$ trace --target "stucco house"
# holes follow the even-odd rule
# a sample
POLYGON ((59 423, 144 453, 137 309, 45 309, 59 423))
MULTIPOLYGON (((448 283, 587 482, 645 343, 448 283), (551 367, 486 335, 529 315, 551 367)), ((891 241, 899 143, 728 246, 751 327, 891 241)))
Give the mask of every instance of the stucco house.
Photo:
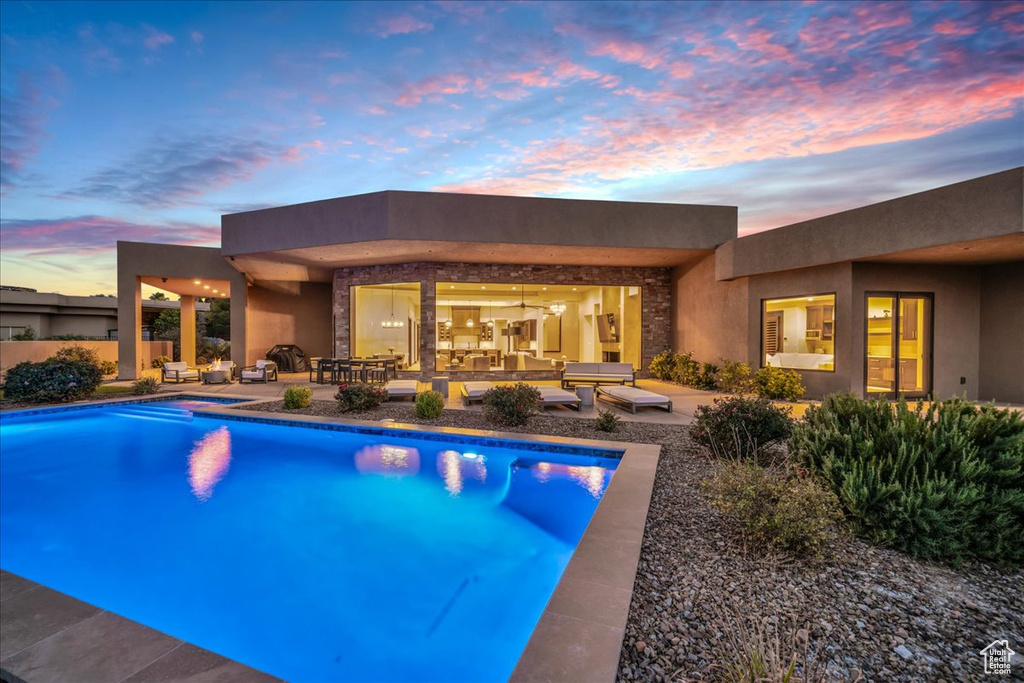
MULTIPOLYGON (((664 348, 691 349, 700 360, 732 359, 799 370, 812 397, 833 391, 913 396, 965 394, 972 399, 1024 402, 1024 167, 748 236, 738 237, 736 207, 387 191, 222 216, 221 248, 118 242, 118 319, 121 376, 133 378, 137 364, 142 282, 180 294, 185 327, 196 296, 231 297, 232 356, 237 364, 251 364, 275 344, 296 344, 312 356, 398 356, 402 373, 414 377, 553 379, 565 361, 624 361, 643 369, 664 348)), ((182 347, 183 360, 194 361, 194 350, 182 347)))

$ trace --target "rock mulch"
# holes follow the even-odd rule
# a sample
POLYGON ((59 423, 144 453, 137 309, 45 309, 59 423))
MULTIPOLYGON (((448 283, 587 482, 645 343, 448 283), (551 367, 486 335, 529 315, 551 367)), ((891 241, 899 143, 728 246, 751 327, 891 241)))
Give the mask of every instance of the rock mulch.
MULTIPOLYGON (((794 560, 746 546, 705 498, 700 484, 710 476, 713 466, 689 439, 686 427, 622 421, 615 433, 598 432, 591 421, 544 415, 532 418, 525 427, 504 430, 581 438, 657 443, 662 449, 620 661, 619 681, 683 681, 719 679, 732 652, 737 617, 753 630, 755 621, 773 640, 775 631, 806 643, 827 680, 908 681, 979 681, 985 678, 979 651, 995 639, 1006 639, 1019 651, 1024 650, 1024 573, 971 564, 958 569, 928 563, 851 538, 840 540, 823 561, 794 560)), ((478 411, 446 410, 439 420, 416 420, 410 404, 388 404, 361 415, 342 415, 333 401, 317 401, 301 411, 284 411, 279 400, 248 409, 376 420, 389 419, 440 426, 491 429, 478 411)), ((1024 673, 1024 661, 1014 663, 1014 676, 1024 673)))

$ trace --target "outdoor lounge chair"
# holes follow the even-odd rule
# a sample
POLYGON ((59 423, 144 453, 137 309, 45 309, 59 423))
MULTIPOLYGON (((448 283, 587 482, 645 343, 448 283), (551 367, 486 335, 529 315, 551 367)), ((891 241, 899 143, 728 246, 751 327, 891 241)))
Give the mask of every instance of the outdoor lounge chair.
POLYGON ((495 386, 493 382, 485 381, 476 381, 472 382, 463 382, 461 390, 464 401, 467 405, 475 401, 482 401, 484 393, 491 389, 495 386))
POLYGON ((410 397, 415 400, 418 390, 418 382, 415 380, 391 380, 383 387, 388 394, 390 399, 410 397))
POLYGON ((663 409, 670 413, 672 412, 672 401, 666 396, 642 389, 626 386, 597 386, 597 399, 607 402, 617 404, 623 407, 628 407, 634 415, 639 407, 655 407, 663 409))
POLYGON ((266 383, 270 381, 277 381, 278 377, 277 366, 274 362, 265 360, 257 360, 255 365, 242 369, 239 379, 239 383, 254 382, 261 382, 266 383))
POLYGON ((200 382, 200 374, 197 368, 190 368, 186 362, 167 362, 163 364, 162 373, 162 381, 178 383, 192 381, 200 382))
POLYGON ((582 401, 582 399, 574 393, 557 387, 541 385, 534 387, 541 393, 541 409, 554 405, 564 405, 579 412, 582 401))

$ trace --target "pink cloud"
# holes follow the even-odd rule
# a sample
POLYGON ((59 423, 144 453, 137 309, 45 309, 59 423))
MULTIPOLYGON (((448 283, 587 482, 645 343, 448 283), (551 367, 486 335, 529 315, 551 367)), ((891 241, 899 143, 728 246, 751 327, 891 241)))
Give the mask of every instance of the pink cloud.
POLYGON ((953 36, 963 36, 974 35, 977 31, 976 27, 968 26, 962 26, 951 20, 946 20, 935 24, 933 30, 939 34, 953 36))
POLYGON ((151 27, 146 27, 147 35, 143 41, 144 46, 150 50, 156 50, 165 45, 171 44, 175 42, 174 37, 166 33, 158 31, 151 27))
POLYGON ((394 35, 408 34, 426 32, 433 30, 433 24, 418 19, 409 14, 403 14, 382 19, 378 22, 379 26, 378 36, 382 38, 387 38, 394 35))
POLYGON ((417 105, 425 99, 432 102, 440 101, 444 95, 467 93, 468 78, 460 74, 442 74, 406 84, 395 102, 397 106, 409 107, 417 105))
POLYGON ((606 31, 602 31, 578 24, 566 23, 555 27, 555 31, 559 34, 578 38, 588 45, 587 53, 592 56, 606 56, 622 63, 636 65, 646 69, 653 69, 664 63, 664 57, 656 50, 652 50, 649 46, 606 31))
POLYGON ((20 220, 0 220, 0 232, 3 236, 4 250, 29 257, 43 257, 61 255, 81 256, 113 252, 118 240, 166 242, 190 245, 217 245, 220 239, 219 226, 175 221, 152 224, 130 222, 119 218, 91 215, 56 219, 20 220))
POLYGON ((190 37, 194 44, 200 44, 204 42, 204 34, 198 30, 194 30, 190 32, 190 37))

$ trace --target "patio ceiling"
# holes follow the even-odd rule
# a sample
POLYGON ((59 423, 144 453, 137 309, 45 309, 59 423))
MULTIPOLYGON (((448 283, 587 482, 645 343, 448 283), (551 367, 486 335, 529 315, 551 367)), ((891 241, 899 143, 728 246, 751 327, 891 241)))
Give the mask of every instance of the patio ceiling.
POLYGON ((378 240, 364 242, 243 254, 231 256, 231 264, 241 271, 258 280, 331 281, 334 269, 349 266, 391 264, 413 262, 453 262, 476 263, 595 266, 671 267, 692 262, 712 251, 707 249, 691 249, 530 245, 503 243, 476 243, 418 240, 378 240))
POLYGON ((225 298, 230 298, 230 284, 227 280, 217 279, 188 278, 153 276, 140 276, 141 281, 150 286, 179 295, 202 297, 225 298))

